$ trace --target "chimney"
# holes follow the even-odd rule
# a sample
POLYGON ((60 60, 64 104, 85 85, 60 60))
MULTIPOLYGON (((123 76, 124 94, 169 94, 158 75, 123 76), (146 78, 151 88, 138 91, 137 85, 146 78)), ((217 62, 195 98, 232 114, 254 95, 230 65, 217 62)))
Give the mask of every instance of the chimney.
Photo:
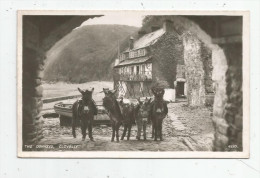
POLYGON ((131 35, 129 42, 129 48, 132 49, 133 49, 134 45, 134 39, 131 35))
POLYGON ((140 31, 139 30, 138 35, 139 38, 146 34, 146 31, 140 31))
POLYGON ((157 30, 161 28, 157 26, 152 26, 151 29, 152 33, 153 32, 157 30))
POLYGON ((169 20, 165 20, 163 24, 163 28, 165 32, 169 32, 173 30, 173 22, 169 20))

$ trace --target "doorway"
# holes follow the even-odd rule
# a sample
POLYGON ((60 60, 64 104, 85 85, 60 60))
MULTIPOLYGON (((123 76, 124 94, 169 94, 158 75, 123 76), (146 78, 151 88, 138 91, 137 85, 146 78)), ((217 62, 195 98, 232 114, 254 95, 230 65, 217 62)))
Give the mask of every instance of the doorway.
POLYGON ((184 86, 185 82, 177 82, 176 92, 176 96, 179 97, 183 97, 184 95, 184 86))

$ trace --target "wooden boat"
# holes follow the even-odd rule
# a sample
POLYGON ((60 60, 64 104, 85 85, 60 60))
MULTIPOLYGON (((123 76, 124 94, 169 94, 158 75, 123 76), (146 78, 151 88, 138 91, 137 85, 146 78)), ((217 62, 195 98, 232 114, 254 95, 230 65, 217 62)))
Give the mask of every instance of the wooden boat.
POLYGON ((54 109, 56 113, 62 116, 64 116, 72 118, 72 107, 73 103, 71 102, 58 102, 60 103, 56 103, 54 106, 54 109))
MULTIPOLYGON (((72 106, 75 101, 76 100, 69 100, 65 101, 59 102, 54 105, 54 109, 57 114, 59 114, 60 120, 60 125, 62 126, 71 125, 72 113, 72 106)), ((110 124, 110 120, 105 109, 102 104, 103 103, 97 102, 96 107, 97 105, 98 110, 98 114, 97 115, 94 119, 94 124, 99 125, 103 124, 108 125, 110 124)))

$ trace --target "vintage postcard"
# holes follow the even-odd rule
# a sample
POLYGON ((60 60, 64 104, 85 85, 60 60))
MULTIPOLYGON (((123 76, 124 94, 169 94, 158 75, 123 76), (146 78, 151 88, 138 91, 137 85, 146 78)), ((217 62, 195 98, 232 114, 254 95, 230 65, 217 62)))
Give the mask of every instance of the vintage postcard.
POLYGON ((249 72, 249 12, 243 11, 154 11, 150 10, 142 11, 135 10, 123 11, 36 11, 18 11, 17 39, 18 43, 17 54, 17 91, 18 157, 91 158, 249 158, 249 72))

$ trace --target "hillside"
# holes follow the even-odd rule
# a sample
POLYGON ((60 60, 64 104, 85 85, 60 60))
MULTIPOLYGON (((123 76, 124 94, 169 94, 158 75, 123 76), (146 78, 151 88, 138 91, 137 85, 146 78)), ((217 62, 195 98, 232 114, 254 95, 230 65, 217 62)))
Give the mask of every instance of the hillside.
POLYGON ((74 30, 58 42, 48 51, 47 56, 47 61, 44 74, 44 80, 48 82, 53 81, 60 81, 76 83, 81 83, 90 81, 105 80, 112 80, 112 68, 114 60, 117 56, 118 50, 118 41, 120 41, 121 47, 119 48, 124 49, 128 44, 128 39, 130 35, 134 33, 136 34, 137 28, 123 25, 92 25, 90 26, 83 26, 74 30))

